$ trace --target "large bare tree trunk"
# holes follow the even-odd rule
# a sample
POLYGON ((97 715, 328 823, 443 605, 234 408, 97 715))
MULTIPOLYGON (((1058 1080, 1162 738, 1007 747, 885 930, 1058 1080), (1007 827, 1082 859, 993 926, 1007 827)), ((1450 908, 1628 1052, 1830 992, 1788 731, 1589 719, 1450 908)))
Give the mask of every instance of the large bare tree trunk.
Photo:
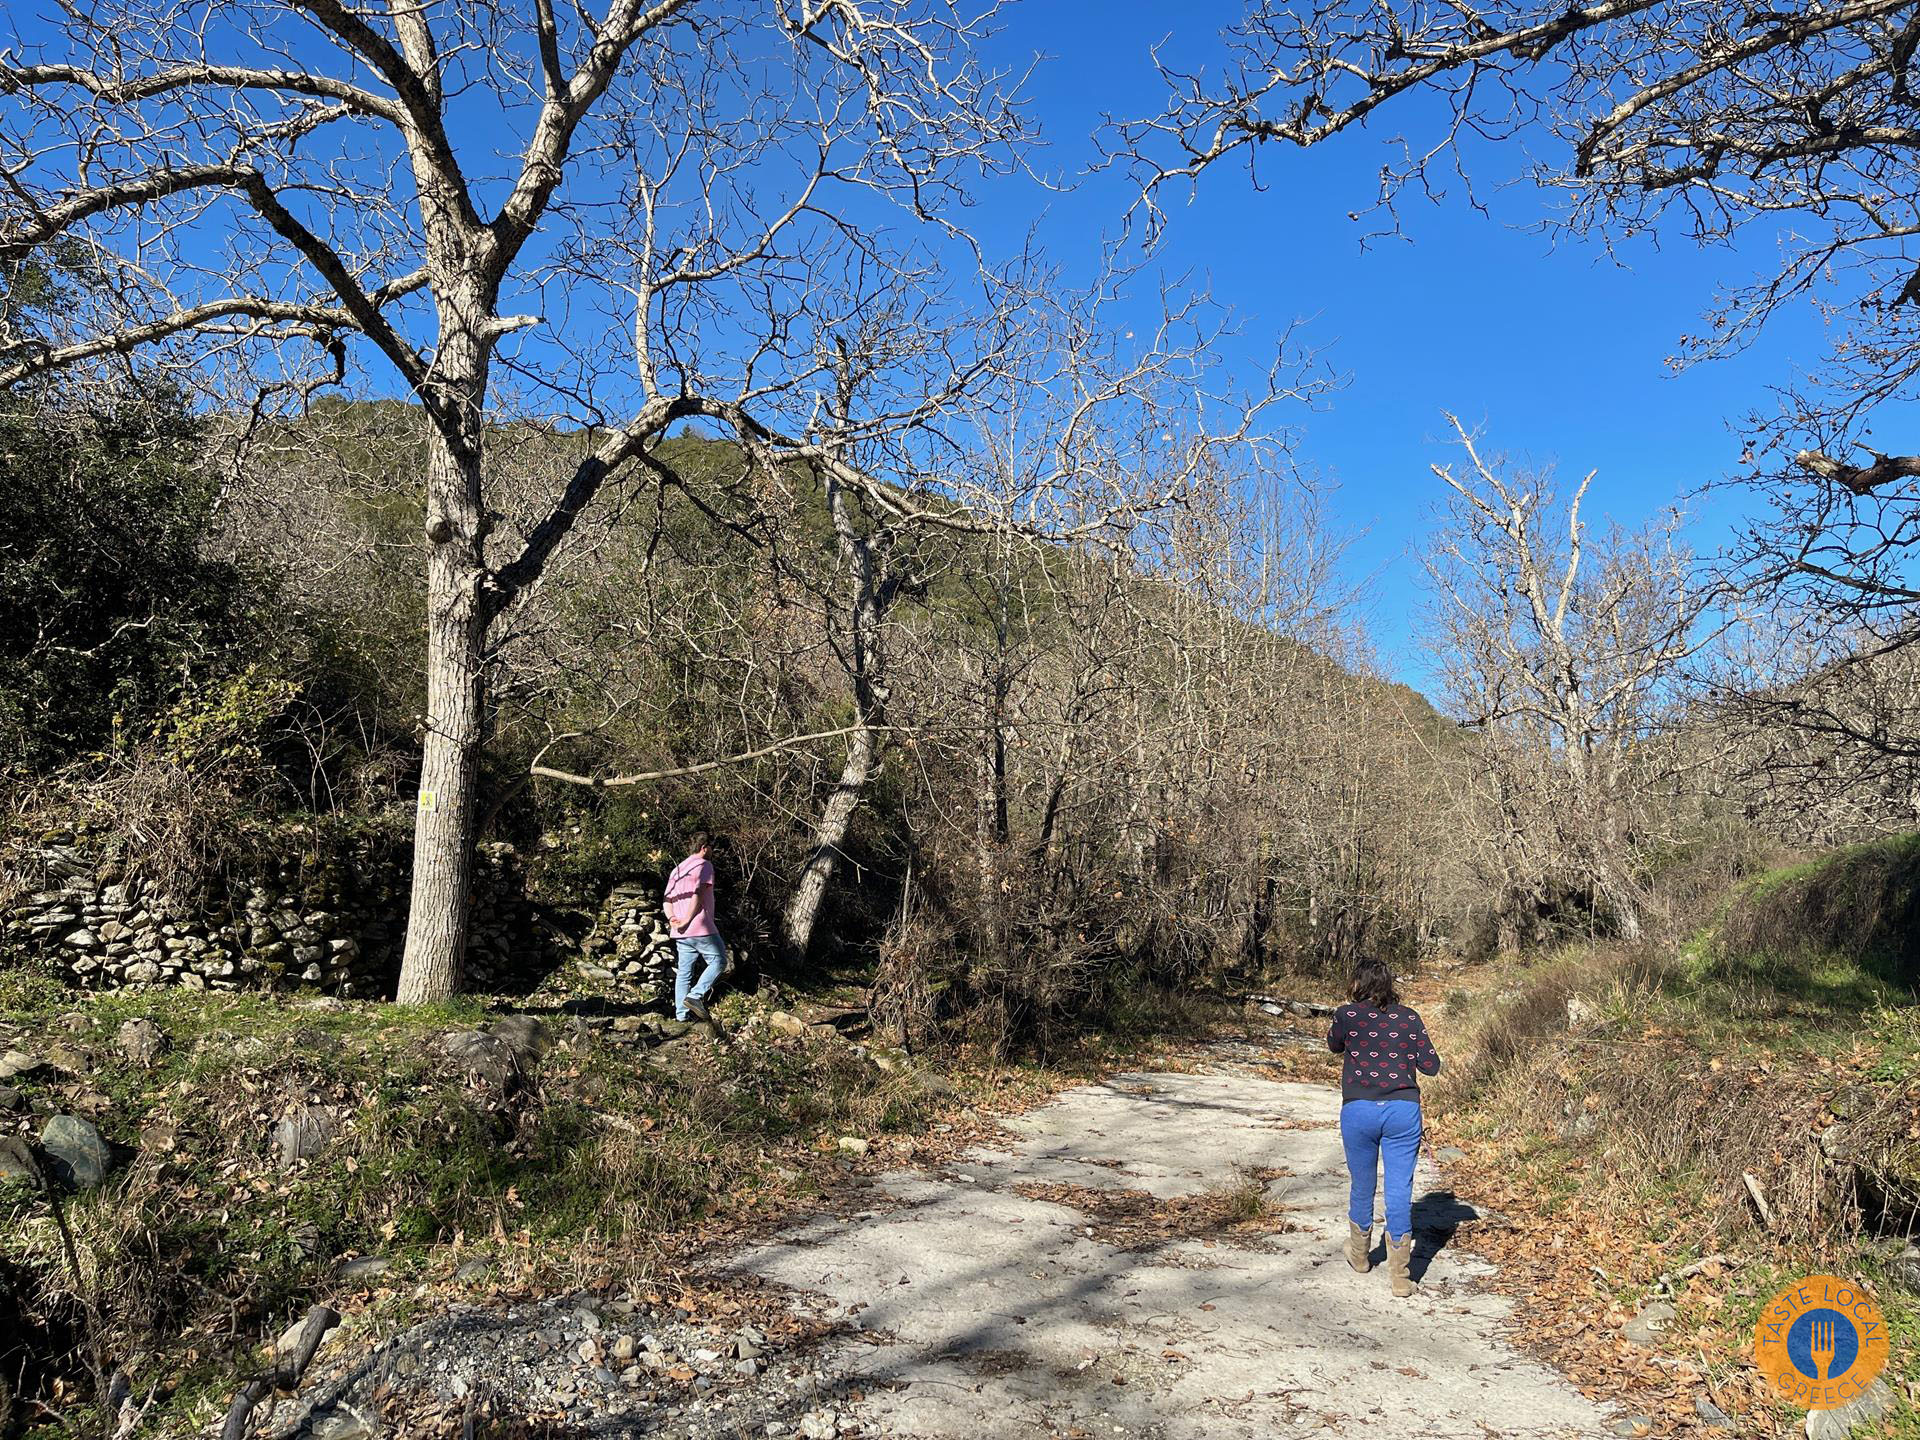
POLYGON ((426 647, 427 704, 420 787, 417 803, 410 910, 397 996, 403 1005, 439 1001, 459 993, 462 981, 472 878, 478 761, 483 735, 483 664, 490 613, 483 589, 485 528, 481 500, 481 442, 485 360, 473 337, 479 317, 456 311, 455 330, 442 345, 442 360, 467 361, 469 379, 453 388, 457 402, 444 413, 430 452, 427 481, 428 599, 426 647))
POLYGON ((838 783, 815 826, 814 845, 798 879, 783 919, 783 940, 791 958, 804 958, 809 948, 819 911, 838 863, 840 851, 867 784, 877 768, 877 738, 871 729, 862 729, 853 735, 838 783))
POLYGON ((883 630, 886 614, 897 587, 887 565, 888 536, 884 530, 872 538, 861 530, 845 486, 830 474, 826 479, 826 502, 849 583, 850 619, 845 636, 859 730, 852 736, 839 780, 815 825, 813 847, 797 881, 783 919, 783 943, 790 960, 803 959, 809 950, 817 918, 853 816, 878 765, 880 736, 890 695, 883 630))
POLYGON ((430 554, 427 636, 427 713, 416 821, 410 909, 397 1000, 409 1004, 441 1000, 458 993, 461 985, 471 885, 477 761, 482 732, 481 670, 487 619, 480 599, 477 547, 450 542, 434 544, 430 554))

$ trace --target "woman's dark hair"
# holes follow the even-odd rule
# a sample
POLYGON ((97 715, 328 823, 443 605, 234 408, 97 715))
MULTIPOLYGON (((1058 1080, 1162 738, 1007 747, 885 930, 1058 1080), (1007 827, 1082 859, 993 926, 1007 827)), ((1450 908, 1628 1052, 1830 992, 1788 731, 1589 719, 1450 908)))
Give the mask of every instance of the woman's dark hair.
POLYGON ((714 842, 713 838, 706 830, 698 830, 693 833, 689 842, 688 854, 696 854, 702 850, 711 848, 714 842))
POLYGON ((1351 987, 1352 998, 1361 1003, 1381 1008, 1397 1004, 1399 999, 1393 974, 1385 962, 1377 958, 1369 957, 1357 962, 1354 968, 1351 987))

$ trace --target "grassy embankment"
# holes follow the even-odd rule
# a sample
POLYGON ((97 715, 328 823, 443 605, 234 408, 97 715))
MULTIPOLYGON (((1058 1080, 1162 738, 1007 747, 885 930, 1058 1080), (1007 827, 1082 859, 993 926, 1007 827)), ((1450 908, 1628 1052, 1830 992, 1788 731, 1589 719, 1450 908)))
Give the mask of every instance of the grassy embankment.
POLYGON ((1575 947, 1448 997, 1440 1017, 1453 1062, 1430 1093, 1437 1128, 1469 1153, 1461 1169, 1498 1215, 1479 1241, 1504 1262, 1506 1283, 1527 1296, 1522 1333, 1589 1386, 1622 1397, 1658 1434, 1700 1428, 1703 1397, 1752 1430, 1776 1434, 1798 1420, 1767 1394, 1750 1359, 1752 1327, 1767 1298, 1791 1279, 1819 1270, 1864 1280, 1877 1291, 1893 1335, 1892 1410, 1860 1434, 1920 1436, 1920 1417, 1907 1392, 1920 1381, 1920 1297, 1898 1279, 1901 1252, 1920 1214, 1920 835, 1835 852, 1746 882, 1678 953, 1603 945, 1575 947), (1670 1292, 1678 1314, 1651 1350, 1627 1344, 1618 1327, 1641 1306, 1670 1292))
MULTIPOLYGON (((23 1323, 0 1339, 0 1372, 16 1390, 10 1432, 50 1436, 100 1433, 87 1361, 93 1331, 110 1367, 127 1366, 138 1398, 160 1387, 149 1429, 203 1428, 221 1412, 261 1346, 319 1299, 347 1313, 349 1337, 386 1333, 452 1294, 545 1292, 673 1273, 702 1236, 740 1236, 815 1203, 858 1170, 906 1161, 983 1134, 987 1111, 1015 1110, 1071 1079, 1139 1055, 1169 1014, 1138 1014, 1043 1068, 956 1056, 923 1068, 854 1044, 822 1025, 792 1036, 769 1026, 766 1000, 732 995, 717 1007, 735 1033, 724 1050, 700 1034, 652 1047, 608 1026, 568 1036, 569 1017, 548 1008, 543 1017, 559 1044, 504 1087, 473 1078, 443 1052, 443 1039, 506 1013, 480 997, 425 1010, 259 994, 215 995, 173 990, 80 995, 20 971, 0 974, 0 1048, 26 1047, 49 1064, 12 1082, 20 1112, 0 1119, 0 1132, 36 1134, 49 1111, 86 1116, 127 1155, 108 1182, 64 1201, 80 1264, 74 1275, 47 1200, 26 1182, 0 1182, 0 1309, 17 1304, 23 1323), (274 1151, 273 1127, 302 1105, 328 1111, 336 1134, 310 1158, 287 1163, 274 1151), (120 1053, 118 1030, 130 1018, 156 1022, 171 1043, 147 1066, 120 1053), (339 1265, 353 1256, 387 1259, 383 1274, 343 1279, 339 1265)), ((540 1013, 552 1000, 537 996, 512 1008, 540 1013)), ((824 997, 783 1002, 802 1013, 824 997)))

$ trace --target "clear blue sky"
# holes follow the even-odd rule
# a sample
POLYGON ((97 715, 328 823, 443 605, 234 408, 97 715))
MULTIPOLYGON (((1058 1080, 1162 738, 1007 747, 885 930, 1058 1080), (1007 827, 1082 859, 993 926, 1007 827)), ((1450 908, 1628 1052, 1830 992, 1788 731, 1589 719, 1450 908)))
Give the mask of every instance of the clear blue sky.
MULTIPOLYGON (((1628 269, 1597 246, 1527 230, 1552 213, 1553 199, 1523 182, 1498 192, 1491 217, 1451 196, 1439 206, 1408 198, 1401 208, 1407 238, 1360 247, 1368 225, 1347 218, 1372 199, 1385 142, 1420 117, 1390 108, 1371 129, 1311 152, 1266 147, 1257 191, 1237 163, 1206 175, 1194 203, 1172 210, 1172 229, 1156 261, 1166 275, 1200 279, 1243 316, 1244 363, 1259 365, 1288 321, 1308 319, 1306 335, 1349 380, 1327 411, 1307 418, 1302 457, 1338 479, 1334 508, 1342 525, 1366 532, 1351 551, 1354 576, 1375 576, 1369 619, 1383 669, 1425 689, 1433 673, 1417 637, 1422 596, 1417 552, 1437 490, 1428 463, 1445 459, 1443 408, 1484 424, 1493 447, 1598 473, 1589 510, 1634 523, 1733 469, 1741 447, 1727 423, 1764 401, 1764 388, 1817 361, 1825 343, 1813 314, 1787 317, 1753 351, 1675 375, 1666 363, 1712 298, 1716 285, 1741 282, 1768 266, 1773 234, 1749 234, 1739 250, 1701 251, 1676 234, 1662 250, 1633 246, 1628 269)), ((1152 114, 1163 98, 1148 52, 1164 36, 1184 59, 1216 51, 1218 28, 1241 8, 1230 0, 1199 0, 1177 7, 1096 0, 1030 0, 1011 8, 996 48, 1009 64, 1044 54, 1029 91, 1055 168, 1071 174, 1087 167, 1102 114, 1152 114)), ((983 196, 983 220, 1012 234, 1045 204, 1044 242, 1059 262, 1087 264, 1131 198, 1120 175, 1085 177, 1074 194, 1052 198, 1011 184, 983 196)), ((1738 501, 1724 492, 1698 504, 1691 536, 1699 549, 1717 548, 1738 501)), ((1489 178, 1511 178, 1523 158, 1496 155, 1489 178)))

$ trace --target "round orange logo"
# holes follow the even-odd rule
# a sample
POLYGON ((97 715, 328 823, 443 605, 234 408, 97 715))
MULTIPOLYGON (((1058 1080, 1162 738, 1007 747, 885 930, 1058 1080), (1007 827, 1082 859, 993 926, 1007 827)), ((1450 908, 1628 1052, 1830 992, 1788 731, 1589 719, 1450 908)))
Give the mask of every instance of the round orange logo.
POLYGON ((1762 1312, 1755 1331, 1755 1361, 1783 1400, 1805 1409, 1835 1409, 1863 1395, 1888 1362, 1889 1339, 1883 1317, 1871 1295, 1857 1285, 1832 1275, 1812 1275, 1776 1294, 1762 1312))

